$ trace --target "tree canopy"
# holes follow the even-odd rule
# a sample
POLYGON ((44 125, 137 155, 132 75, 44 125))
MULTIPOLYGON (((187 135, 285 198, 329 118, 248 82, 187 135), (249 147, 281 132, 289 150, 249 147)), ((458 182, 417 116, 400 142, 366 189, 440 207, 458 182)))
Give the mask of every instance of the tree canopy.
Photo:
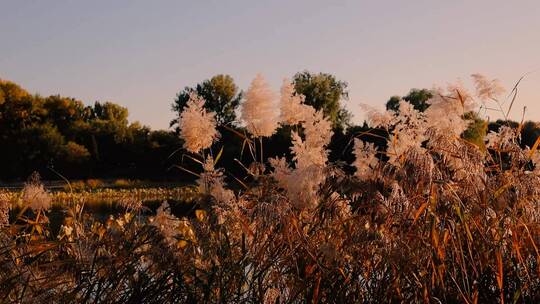
POLYGON ((397 96, 393 96, 387 101, 386 106, 387 110, 399 111, 399 100, 404 100, 408 102, 413 105, 415 109, 422 112, 426 110, 430 105, 426 102, 434 96, 431 91, 427 89, 417 89, 413 88, 406 96, 401 97, 397 96))
POLYGON ((330 119, 334 128, 340 129, 344 129, 350 124, 351 116, 350 112, 346 110, 341 101, 348 100, 348 83, 338 80, 334 75, 323 73, 316 74, 306 71, 294 74, 293 81, 296 93, 305 95, 305 104, 311 105, 317 110, 322 110, 326 117, 330 119))
MULTIPOLYGON (((198 84, 194 87, 186 87, 178 93, 176 98, 172 105, 172 110, 180 114, 188 102, 190 94, 195 93, 205 100, 205 108, 216 113, 216 120, 219 125, 233 124, 236 120, 236 114, 235 112, 242 98, 242 94, 239 90, 231 76, 219 74, 198 84)), ((175 127, 178 123, 178 118, 171 121, 170 125, 175 127)))
POLYGON ((24 179, 36 170, 46 177, 58 178, 50 175, 53 169, 70 178, 129 176, 134 177, 138 174, 148 177, 159 172, 162 176, 167 156, 181 145, 180 139, 171 132, 152 131, 148 128, 137 123, 128 123, 128 109, 112 102, 98 102, 88 107, 81 101, 72 98, 55 95, 47 97, 32 95, 18 85, 10 81, 0 80, 0 155, 0 179, 24 179))

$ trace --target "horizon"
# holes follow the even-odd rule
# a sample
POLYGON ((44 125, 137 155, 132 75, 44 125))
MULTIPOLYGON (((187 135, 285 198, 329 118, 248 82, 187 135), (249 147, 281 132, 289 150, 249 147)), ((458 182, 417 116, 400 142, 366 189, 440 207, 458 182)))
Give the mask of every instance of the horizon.
POLYGON ((387 1, 376 3, 343 2, 328 4, 321 1, 254 3, 239 1, 227 6, 214 2, 183 4, 164 1, 159 5, 127 1, 80 3, 59 1, 54 3, 8 3, 0 14, 0 26, 5 41, 0 58, 0 78, 15 82, 33 94, 48 96, 57 94, 82 100, 86 104, 109 101, 128 107, 131 122, 137 121, 154 129, 168 129, 169 122, 175 115, 171 110, 171 105, 177 93, 186 86, 192 86, 217 74, 230 74, 241 91, 245 90, 257 73, 262 73, 277 93, 283 78, 305 70, 329 73, 348 83, 350 100, 344 104, 354 115, 353 122, 358 124, 364 119, 359 104, 367 104, 381 108, 392 95, 404 96, 413 88, 429 88, 462 79, 467 88, 472 88, 468 75, 479 72, 490 78, 499 78, 509 93, 521 76, 526 75, 520 86, 510 119, 520 120, 523 107, 527 107, 525 120, 540 121, 539 93, 535 89, 540 87, 540 37, 534 31, 540 27, 540 3, 525 0, 518 6, 500 1, 434 3, 419 1, 404 4, 387 1))

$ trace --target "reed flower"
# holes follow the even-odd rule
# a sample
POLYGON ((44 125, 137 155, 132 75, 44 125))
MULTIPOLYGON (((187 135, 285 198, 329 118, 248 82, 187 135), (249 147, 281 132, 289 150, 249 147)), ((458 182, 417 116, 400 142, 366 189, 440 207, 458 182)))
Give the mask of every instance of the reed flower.
POLYGON ((401 100, 399 104, 399 112, 394 117, 390 123, 395 126, 391 134, 388 145, 388 149, 389 163, 396 165, 402 155, 411 149, 421 152, 425 149, 421 145, 426 138, 425 133, 426 121, 425 114, 414 109, 413 105, 403 100, 401 100))
POLYGON ((168 244, 173 245, 177 240, 177 236, 179 235, 178 228, 180 225, 180 220, 171 214, 169 204, 165 201, 157 210, 156 216, 151 219, 151 225, 157 227, 161 233, 168 244))
POLYGON ((40 210, 44 211, 49 209, 51 206, 51 198, 49 194, 45 189, 43 185, 38 181, 32 181, 24 185, 23 191, 23 195, 22 199, 32 210, 36 211, 40 210))
POLYGON ((213 157, 208 156, 203 164, 203 169, 204 171, 200 174, 200 178, 196 181, 199 186, 199 192, 210 195, 215 198, 218 203, 228 204, 234 201, 235 197, 234 192, 226 188, 224 180, 223 170, 219 169, 215 169, 213 157))
POLYGON ((328 157, 328 152, 326 148, 330 141, 333 134, 330 121, 325 117, 321 111, 315 111, 311 106, 303 105, 303 115, 301 125, 303 127, 304 139, 300 136, 298 132, 292 132, 292 143, 291 152, 293 156, 295 168, 291 169, 283 158, 279 159, 271 159, 270 163, 274 169, 272 176, 277 180, 280 186, 286 190, 291 201, 299 209, 316 206, 318 198, 317 194, 320 186, 325 179, 325 169, 328 157))
POLYGON ((517 136, 515 130, 510 127, 506 126, 501 126, 497 132, 491 130, 485 137, 486 147, 497 150, 501 150, 507 148, 513 143, 517 136))
POLYGON ((479 74, 472 74, 471 76, 475 84, 476 90, 476 95, 482 100, 491 100, 495 99, 502 94, 505 90, 498 79, 489 80, 486 76, 479 74))
POLYGON ((395 114, 392 110, 386 111, 382 111, 375 108, 369 105, 365 104, 361 104, 360 107, 365 113, 366 117, 366 121, 369 126, 373 128, 381 128, 388 129, 391 125, 395 114))
POLYGON ((353 153, 355 156, 355 160, 353 164, 356 169, 355 175, 362 180, 368 180, 374 176, 375 169, 379 162, 378 158, 376 156, 377 149, 375 147, 373 143, 366 143, 356 138, 355 137, 354 144, 354 149, 353 153))
POLYGON ((280 123, 287 125, 295 125, 301 122, 304 115, 304 107, 302 106, 305 99, 305 95, 297 94, 295 93, 293 84, 285 77, 281 88, 280 109, 280 123))
POLYGON ((324 166, 327 161, 327 156, 328 152, 326 148, 330 141, 333 134, 330 121, 325 117, 321 111, 316 111, 310 106, 304 106, 302 122, 302 126, 304 130, 304 139, 302 139, 298 132, 292 132, 292 144, 291 151, 297 168, 305 168, 312 165, 324 166))
MULTIPOLYGON (((538 302, 540 286, 537 243, 540 238, 540 154, 537 147, 523 149, 519 129, 506 124, 485 137, 489 151, 485 152, 460 137, 468 124, 463 115, 474 107, 473 97, 459 84, 434 89, 427 111, 419 112, 409 102, 401 101, 397 110, 383 112, 367 108, 369 125, 383 128, 387 137, 376 136, 377 145, 355 138, 353 150, 355 174, 349 174, 350 167, 342 162, 330 163, 328 146, 333 135, 330 122, 322 113, 292 97, 292 87, 285 83, 282 96, 296 112, 281 124, 295 123, 290 150, 292 158, 268 158, 272 170, 266 170, 264 159, 255 163, 256 178, 251 174, 242 179, 232 176, 244 187, 236 193, 226 186, 224 170, 217 167, 212 155, 206 155, 197 184, 200 190, 187 192, 192 210, 182 218, 175 217, 166 202, 159 207, 154 217, 135 217, 130 212, 110 217, 106 224, 81 213, 80 205, 68 212, 59 234, 44 233, 25 239, 29 226, 15 225, 0 232, 0 286, 0 297, 32 303, 63 302, 67 296, 76 300, 90 297, 93 302, 129 302, 136 298, 139 302, 270 303, 294 303, 299 301, 352 303, 393 302, 418 303, 442 299, 447 302, 504 302, 512 299, 525 303, 538 302)), ((28 182, 23 198, 27 200, 45 191, 39 182, 28 182)), ((0 193, 0 226, 7 224, 7 198, 0 193)), ((46 220, 33 225, 32 230, 48 229, 46 220)), ((31 222, 23 212, 14 222, 31 222)), ((139 202, 122 202, 130 209, 139 202)))
POLYGON ((459 82, 455 84, 448 85, 446 91, 441 88, 436 88, 432 89, 433 97, 428 102, 430 105, 425 112, 426 118, 427 128, 434 128, 439 134, 443 134, 450 136, 459 137, 468 127, 471 122, 463 118, 465 113, 473 110, 476 106, 470 94, 459 82))
POLYGON ((210 147, 215 140, 219 137, 219 133, 216 129, 215 113, 207 112, 204 108, 205 101, 194 93, 192 93, 186 107, 180 117, 180 135, 184 140, 184 148, 190 152, 197 153, 210 147))
POLYGON ((280 187, 286 190, 289 199, 293 207, 300 210, 317 206, 319 198, 318 193, 320 186, 325 179, 325 173, 323 167, 314 164, 307 166, 291 169, 284 158, 276 158, 274 159, 269 159, 269 161, 274 170, 271 175, 278 183, 280 187))
POLYGON ((261 74, 258 74, 251 84, 245 95, 245 100, 242 105, 241 112, 241 119, 245 122, 247 130, 255 137, 268 137, 275 133, 278 123, 278 117, 275 110, 275 96, 267 83, 261 74))

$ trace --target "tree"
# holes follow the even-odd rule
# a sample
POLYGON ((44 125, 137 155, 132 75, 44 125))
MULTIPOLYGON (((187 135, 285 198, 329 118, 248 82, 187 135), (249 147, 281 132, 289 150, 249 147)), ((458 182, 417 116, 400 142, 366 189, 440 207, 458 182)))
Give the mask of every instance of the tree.
POLYGON ((0 104, 2 104, 7 101, 8 102, 22 99, 24 97, 30 96, 30 94, 25 90, 18 85, 10 81, 0 79, 0 104))
POLYGON ((56 95, 45 97, 31 94, 18 85, 12 82, 0 80, 0 148, 0 179, 25 179, 32 171, 38 171, 46 178, 58 178, 51 168, 69 178, 107 177, 152 178, 160 178, 173 176, 172 171, 166 171, 170 166, 169 155, 181 146, 181 140, 172 132, 154 132, 138 123, 128 123, 128 109, 111 102, 97 102, 93 105, 87 106, 73 98, 56 95))
POLYGON ((536 141, 540 135, 540 123, 536 122, 528 121, 523 124, 521 131, 522 143, 523 146, 527 146, 531 148, 533 147, 536 141))
POLYGON ((474 144, 480 148, 480 150, 485 151, 486 149, 484 141, 484 136, 485 138, 488 128, 488 123, 484 120, 479 117, 475 112, 468 112, 464 114, 464 118, 470 120, 471 122, 467 129, 463 132, 462 137, 466 140, 474 144))
POLYGON ((397 112, 399 109, 399 101, 402 99, 412 104, 416 110, 422 112, 426 110, 430 105, 426 102, 433 97, 432 91, 425 89, 414 89, 413 87, 407 95, 401 98, 398 96, 392 96, 386 104, 386 108, 397 112))
MULTIPOLYGON (((178 93, 176 98, 172 106, 172 110, 180 115, 189 100, 189 95, 192 93, 196 93, 205 100, 205 107, 208 111, 212 111, 216 113, 216 122, 221 125, 232 124, 236 119, 236 114, 235 112, 242 98, 242 92, 239 91, 232 77, 228 75, 224 75, 220 74, 212 77, 193 87, 185 87, 182 91, 178 93)), ((173 126, 177 125, 179 118, 177 118, 171 121, 170 125, 173 126)))
POLYGON ((57 126, 61 133, 65 135, 73 135, 74 131, 73 126, 79 122, 84 120, 84 114, 85 106, 81 101, 71 98, 62 97, 58 95, 50 96, 44 99, 43 107, 47 112, 47 121, 57 126))
POLYGON ((341 103, 342 100, 348 100, 347 82, 337 80, 335 76, 325 73, 320 73, 316 74, 305 71, 294 75, 293 80, 296 93, 301 94, 305 96, 305 104, 311 105, 317 110, 322 110, 325 115, 332 123, 334 129, 343 129, 350 124, 351 114, 344 107, 341 103))

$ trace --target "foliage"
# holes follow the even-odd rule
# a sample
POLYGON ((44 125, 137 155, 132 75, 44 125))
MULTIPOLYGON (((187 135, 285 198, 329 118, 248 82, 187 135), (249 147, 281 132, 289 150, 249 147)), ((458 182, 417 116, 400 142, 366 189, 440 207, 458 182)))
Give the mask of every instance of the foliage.
POLYGON ((37 169, 46 178, 59 178, 53 170, 69 178, 76 178, 121 176, 162 178, 167 175, 167 157, 183 144, 173 132, 161 131, 153 131, 137 123, 128 123, 128 109, 110 102, 97 102, 92 106, 85 106, 81 101, 57 95, 45 97, 30 94, 19 86, 9 81, 0 80, 0 147, 0 157, 0 179, 11 179, 24 178, 37 169))
POLYGON ((434 94, 430 90, 424 89, 411 89, 407 95, 400 98, 399 96, 394 96, 389 99, 386 104, 386 109, 396 111, 399 109, 399 101, 404 100, 410 103, 414 106, 414 109, 423 112, 429 107, 428 100, 432 98, 434 94))
POLYGON ((294 86, 296 93, 304 95, 305 97, 304 103, 311 106, 317 110, 322 110, 324 114, 332 123, 333 128, 344 129, 350 124, 351 114, 344 107, 342 101, 348 100, 348 83, 338 80, 335 76, 325 73, 320 73, 316 74, 305 70, 294 75, 293 80, 294 86))
MULTIPOLYGON (((192 93, 195 93, 206 101, 204 106, 207 110, 215 113, 216 121, 221 125, 230 125, 236 121, 236 115, 235 111, 239 104, 242 97, 242 92, 239 91, 232 77, 228 75, 219 74, 212 77, 193 87, 185 87, 182 91, 178 93, 176 98, 172 106, 172 110, 178 113, 178 117, 188 102, 192 93)), ((179 123, 179 119, 174 119, 170 124, 171 126, 175 126, 179 123)))
POLYGON ((484 137, 486 136, 488 128, 488 123, 484 120, 479 117, 475 112, 466 112, 464 118, 469 120, 472 122, 462 135, 464 139, 474 144, 479 147, 483 151, 485 151, 484 137))

